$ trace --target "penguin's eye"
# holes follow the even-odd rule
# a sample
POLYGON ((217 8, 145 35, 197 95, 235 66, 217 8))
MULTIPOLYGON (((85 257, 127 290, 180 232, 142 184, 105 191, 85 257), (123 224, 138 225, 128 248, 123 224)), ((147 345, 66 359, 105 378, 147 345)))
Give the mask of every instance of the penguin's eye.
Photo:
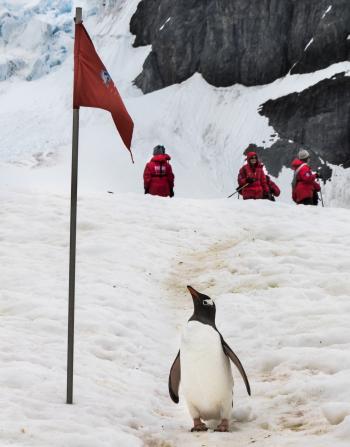
POLYGON ((211 306, 213 305, 213 301, 210 299, 205 299, 207 300, 203 300, 203 302, 202 302, 204 306, 211 306))

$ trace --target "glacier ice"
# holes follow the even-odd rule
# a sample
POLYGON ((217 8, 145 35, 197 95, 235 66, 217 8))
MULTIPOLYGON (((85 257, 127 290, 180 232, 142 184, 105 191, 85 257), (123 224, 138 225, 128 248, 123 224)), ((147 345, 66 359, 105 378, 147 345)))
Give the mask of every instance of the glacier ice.
POLYGON ((0 81, 4 81, 4 80, 8 79, 14 75, 25 66, 25 64, 23 60, 19 59, 7 59, 9 60, 0 61, 0 81))
MULTIPOLYGON (((0 82, 15 76, 28 80, 33 80, 45 75, 64 62, 68 54, 72 52, 73 44, 73 7, 76 1, 68 0, 0 0, 0 82)), ((97 4, 96 0, 85 0, 86 8, 85 12, 86 16, 93 14, 97 4)))

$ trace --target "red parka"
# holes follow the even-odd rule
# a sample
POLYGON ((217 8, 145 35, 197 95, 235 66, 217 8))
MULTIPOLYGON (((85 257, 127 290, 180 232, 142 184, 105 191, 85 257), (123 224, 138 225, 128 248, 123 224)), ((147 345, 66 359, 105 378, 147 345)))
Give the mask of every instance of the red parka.
POLYGON ((253 179, 253 182, 244 187, 241 192, 243 199, 261 199, 269 192, 264 171, 263 170, 263 165, 258 159, 254 166, 249 163, 250 158, 257 156, 255 152, 248 152, 247 157, 247 162, 240 170, 238 176, 238 180, 239 188, 247 184, 249 178, 253 179))
POLYGON ((302 200, 313 198, 314 191, 320 191, 320 185, 316 181, 317 175, 313 174, 311 168, 303 161, 299 159, 295 159, 292 163, 292 169, 295 171, 292 186, 292 197, 295 202, 299 204, 302 200))
POLYGON ((269 175, 266 175, 266 180, 269 192, 274 196, 277 197, 280 195, 280 189, 277 184, 272 181, 269 175))
POLYGON ((162 196, 164 197, 173 195, 174 181, 174 176, 169 160, 172 158, 166 154, 154 155, 151 160, 146 164, 143 176, 144 180, 144 184, 145 192, 154 195, 162 196))

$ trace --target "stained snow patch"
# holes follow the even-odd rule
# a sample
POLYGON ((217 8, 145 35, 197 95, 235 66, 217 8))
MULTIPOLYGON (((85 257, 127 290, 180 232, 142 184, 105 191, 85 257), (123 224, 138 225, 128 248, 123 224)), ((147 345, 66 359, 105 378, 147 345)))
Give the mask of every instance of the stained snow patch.
POLYGON ((344 421, 345 418, 350 415, 350 404, 346 403, 338 402, 336 403, 330 403, 323 406, 322 409, 324 415, 330 424, 335 425, 337 425, 344 421))

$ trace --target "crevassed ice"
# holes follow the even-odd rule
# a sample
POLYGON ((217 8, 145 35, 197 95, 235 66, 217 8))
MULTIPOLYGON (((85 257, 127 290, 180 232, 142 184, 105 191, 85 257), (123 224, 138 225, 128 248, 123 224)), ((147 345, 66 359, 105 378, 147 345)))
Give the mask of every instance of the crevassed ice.
MULTIPOLYGON (((73 42, 73 8, 76 3, 72 0, 0 0, 0 82, 12 77, 17 76, 23 79, 32 80, 39 78, 64 62, 68 52, 72 50, 73 42)), ((97 4, 95 0, 85 0, 86 5, 93 7, 97 4)))

